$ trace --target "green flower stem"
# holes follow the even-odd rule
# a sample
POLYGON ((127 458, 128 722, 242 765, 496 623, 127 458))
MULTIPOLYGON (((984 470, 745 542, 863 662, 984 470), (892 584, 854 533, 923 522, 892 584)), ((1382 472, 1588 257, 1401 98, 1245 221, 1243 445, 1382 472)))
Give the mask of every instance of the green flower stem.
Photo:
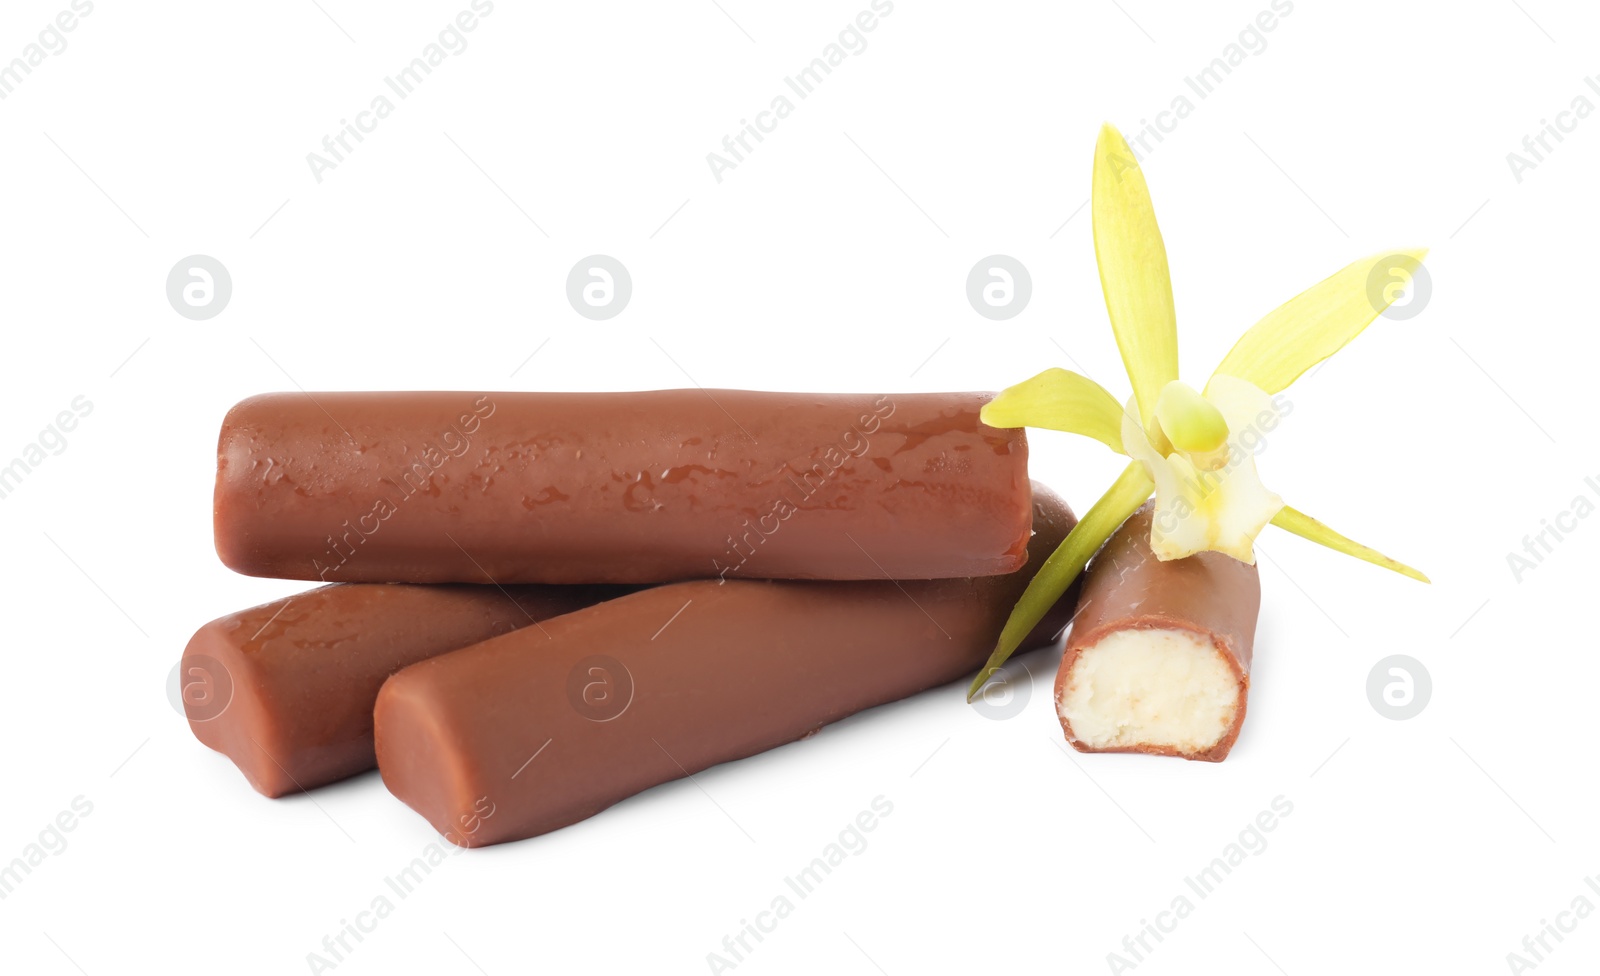
POLYGON ((969 688, 968 701, 972 700, 991 676, 1001 667, 1031 631, 1045 616, 1083 570, 1090 558, 1130 515, 1149 498, 1154 486, 1141 461, 1129 465, 1099 500, 1085 514, 1036 574, 1016 604, 1000 635, 996 648, 969 688))

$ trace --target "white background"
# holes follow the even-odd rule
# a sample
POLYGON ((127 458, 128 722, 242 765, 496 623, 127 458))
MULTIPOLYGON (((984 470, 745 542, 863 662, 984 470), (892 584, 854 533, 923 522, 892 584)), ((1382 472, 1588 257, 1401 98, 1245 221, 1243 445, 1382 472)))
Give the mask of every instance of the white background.
MULTIPOLYGON (((953 685, 843 722, 801 743, 662 787, 552 836, 451 857, 336 967, 344 973, 697 972, 877 795, 894 807, 855 854, 736 965, 741 973, 1107 972, 1122 939, 1187 892, 1196 908, 1136 969, 1140 973, 1505 972, 1523 937, 1570 906, 1600 862, 1593 831, 1596 650, 1588 616, 1600 519, 1587 519, 1518 583, 1505 556, 1595 488, 1593 258, 1600 119, 1587 118, 1519 182, 1505 156, 1590 88, 1600 11, 1547 0, 1417 3, 1300 1, 1207 99, 1184 85, 1266 8, 1266 2, 898 3, 854 54, 719 184, 705 158, 848 25, 869 1, 496 5, 454 55, 319 184, 305 161, 468 2, 99 3, 0 104, 0 332, 4 338, 0 464, 21 453, 80 394, 94 411, 0 506, 7 631, 0 666, 0 862, 19 855, 79 795, 94 809, 0 906, 6 972, 293 973, 437 836, 371 774, 311 795, 269 802, 192 737, 163 690, 185 641, 205 620, 303 588, 233 575, 214 558, 209 521, 216 429, 230 403, 281 389, 615 390, 687 386, 873 391, 996 389, 1070 358, 1122 398, 1127 392, 1099 293, 1085 202, 1096 129, 1107 118, 1131 134, 1184 94, 1194 109, 1144 162, 1172 261, 1185 376, 1196 384, 1256 317, 1353 259, 1391 247, 1429 245, 1433 295, 1420 316, 1381 320, 1323 370, 1290 389, 1296 412, 1260 462, 1265 480, 1296 506, 1431 573, 1424 587, 1269 529, 1260 546, 1264 599, 1248 723, 1226 764, 1065 753, 1049 699, 1050 654, 1026 659, 1037 680, 1022 715, 987 719, 953 685), (968 269, 991 253, 1011 254, 1032 270, 1033 301, 1009 322, 979 318, 963 295, 968 269), (633 273, 632 303, 605 323, 579 318, 564 297, 567 271, 593 252, 617 256, 633 273), (179 317, 163 293, 168 270, 189 254, 213 255, 232 271, 232 302, 209 322, 179 317), (1395 652, 1417 657, 1433 675, 1433 701, 1411 721, 1383 719, 1366 699, 1368 670, 1395 652), (1183 885, 1280 794, 1294 806, 1259 852, 1202 901, 1183 885)), ((1035 435, 1033 471, 1084 510, 1121 466, 1095 443, 1035 435)), ((67 0, 11 0, 0 13, 0 62, 20 55, 67 0)), ((1537 972, 1590 973, 1600 958, 1600 919, 1585 918, 1537 972)))

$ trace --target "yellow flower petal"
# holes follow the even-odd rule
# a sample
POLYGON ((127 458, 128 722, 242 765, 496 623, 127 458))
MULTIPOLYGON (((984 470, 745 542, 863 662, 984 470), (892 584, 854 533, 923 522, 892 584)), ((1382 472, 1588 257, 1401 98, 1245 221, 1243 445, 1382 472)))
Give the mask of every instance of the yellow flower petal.
POLYGON ((1215 551, 1254 564, 1253 540, 1283 506, 1282 499, 1263 485, 1255 466, 1254 450, 1260 446, 1255 425, 1262 412, 1273 410, 1269 396, 1249 383, 1229 377, 1207 398, 1227 421, 1228 433, 1224 448, 1216 452, 1192 457, 1177 451, 1164 458, 1149 442, 1132 417, 1132 401, 1124 415, 1122 435, 1129 456, 1140 461, 1154 480, 1156 499, 1150 542, 1152 551, 1163 561, 1181 558, 1203 551, 1215 551), (1204 468, 1196 463, 1196 457, 1206 460, 1204 468))
POLYGON ((1416 249, 1371 255, 1352 264, 1286 302, 1247 330, 1217 368, 1216 374, 1234 376, 1248 381, 1270 394, 1280 392, 1311 367, 1334 354, 1364 330, 1399 294, 1389 287, 1399 275, 1411 276, 1421 264, 1427 249, 1416 249))
POLYGON ((1136 399, 1130 398, 1122 415, 1121 435, 1125 453, 1142 465, 1147 475, 1151 479, 1156 499, 1156 515, 1160 514, 1183 494, 1182 483, 1175 469, 1162 452, 1152 445, 1146 433, 1139 425, 1136 399))
POLYGON ((1115 337, 1147 430, 1153 430, 1156 401, 1164 385, 1178 377, 1177 332, 1167 257, 1142 170, 1122 135, 1108 123, 1102 128, 1096 147, 1092 194, 1093 233, 1102 288, 1115 337))
POLYGON ((1123 453, 1120 431, 1122 410, 1109 392, 1088 378, 1064 369, 1052 368, 1004 390, 982 408, 980 416, 983 423, 996 428, 1032 427, 1064 431, 1094 438, 1118 453, 1123 453))
POLYGON ((1289 506, 1285 506, 1272 520, 1272 524, 1316 543, 1425 583, 1431 582, 1428 577, 1419 571, 1339 534, 1319 521, 1289 506))
POLYGON ((1184 490, 1182 496, 1166 505, 1158 505, 1152 527, 1151 549, 1162 561, 1183 558, 1205 550, 1223 553, 1248 564, 1255 564, 1254 541, 1283 505, 1282 498, 1263 486, 1252 455, 1233 453, 1226 468, 1213 471, 1197 469, 1187 458, 1175 454, 1170 461, 1184 490))
POLYGON ((1032 579, 1005 624, 995 649, 970 686, 968 700, 972 700, 991 676, 1002 666, 1024 639, 1045 616, 1082 571, 1090 558, 1129 516, 1149 497, 1152 484, 1142 465, 1136 462, 1128 466, 1105 493, 1084 515, 1032 579))

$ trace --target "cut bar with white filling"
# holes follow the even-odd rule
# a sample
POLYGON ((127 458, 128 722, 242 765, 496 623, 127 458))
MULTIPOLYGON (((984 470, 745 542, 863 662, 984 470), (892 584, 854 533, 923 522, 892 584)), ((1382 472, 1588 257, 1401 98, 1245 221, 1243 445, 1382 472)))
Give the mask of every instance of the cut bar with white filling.
POLYGON ((1205 752, 1215 747, 1232 727, 1240 704, 1242 682, 1213 643, 1185 629, 1153 628, 1114 631, 1081 652, 1069 673, 1060 704, 1060 714, 1080 743, 1093 751, 1162 747, 1185 755, 1205 752))
POLYGON ((1245 713, 1253 637, 1259 606, 1259 584, 1256 567, 1212 551, 1162 563, 1149 549, 1150 513, 1148 506, 1131 517, 1098 554, 1085 575, 1079 609, 1056 681, 1056 705, 1068 742, 1083 752, 1136 752, 1212 761, 1224 759, 1238 736, 1245 713))

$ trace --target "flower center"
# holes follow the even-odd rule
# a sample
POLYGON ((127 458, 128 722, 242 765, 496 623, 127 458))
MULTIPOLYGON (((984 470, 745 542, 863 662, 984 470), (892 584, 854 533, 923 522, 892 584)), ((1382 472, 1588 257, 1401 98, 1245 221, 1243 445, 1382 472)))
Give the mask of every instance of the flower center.
POLYGON ((1226 461, 1229 430, 1222 413, 1193 388, 1178 380, 1173 380, 1164 386, 1157 400, 1155 415, 1162 432, 1175 449, 1184 453, 1198 467, 1212 471, 1226 461))

